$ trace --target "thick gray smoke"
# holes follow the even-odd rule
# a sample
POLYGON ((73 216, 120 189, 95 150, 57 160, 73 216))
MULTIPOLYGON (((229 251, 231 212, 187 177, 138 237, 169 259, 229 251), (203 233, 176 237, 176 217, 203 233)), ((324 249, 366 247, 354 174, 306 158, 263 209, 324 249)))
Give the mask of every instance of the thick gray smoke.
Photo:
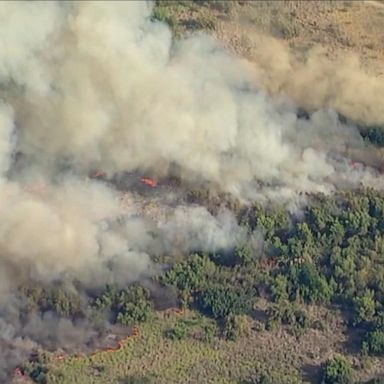
POLYGON ((382 75, 375 75, 364 70, 359 58, 353 54, 340 54, 333 58, 329 58, 326 51, 323 47, 317 46, 306 52, 305 60, 298 60, 283 43, 269 36, 253 35, 251 40, 246 36, 242 36, 250 42, 249 50, 256 83, 270 94, 287 96, 308 110, 314 110, 325 107, 332 107, 349 118, 357 122, 372 125, 382 125, 384 121, 384 114, 383 109, 379 107, 384 101, 384 79, 382 75))
MULTIPOLYGON (((328 111, 318 112, 316 117, 305 124, 298 121, 294 108, 287 105, 276 106, 262 93, 253 88, 254 72, 244 61, 225 52, 217 42, 205 36, 197 36, 178 42, 172 42, 170 30, 164 24, 150 21, 151 7, 148 3, 75 2, 60 4, 35 2, 26 4, 14 2, 3 6, 3 12, 12 13, 1 26, 3 34, 8 36, 1 76, 4 87, 4 100, 12 106, 18 131, 16 150, 22 153, 29 173, 56 174, 59 169, 68 166, 81 173, 101 168, 110 174, 120 171, 148 169, 164 175, 171 164, 178 163, 185 178, 208 180, 233 193, 247 195, 251 180, 256 178, 264 184, 277 185, 295 191, 330 191, 333 187, 324 181, 336 171, 326 157, 334 141, 330 139, 340 128, 328 111), (16 55, 7 54, 14 48, 16 55), (38 17, 28 17, 36 13, 38 17)), ((359 140, 358 132, 352 127, 343 127, 343 136, 338 140, 343 144, 359 140)))
MULTIPOLYGON (((16 287, 31 280, 46 283, 67 278, 80 280, 84 286, 98 287, 111 282, 122 284, 158 272, 150 256, 164 253, 220 250, 234 247, 247 237, 230 212, 222 211, 215 217, 204 208, 186 204, 178 206, 157 207, 161 214, 143 214, 143 200, 133 193, 124 196, 108 184, 86 178, 92 170, 101 169, 109 175, 124 171, 139 171, 164 176, 176 163, 183 179, 190 183, 203 182, 248 201, 254 199, 288 201, 294 205, 301 192, 331 192, 342 185, 362 183, 382 187, 374 169, 355 169, 343 156, 349 147, 362 151, 365 145, 355 127, 341 124, 332 110, 318 110, 307 120, 297 119, 295 107, 285 100, 275 103, 255 87, 255 69, 242 59, 229 54, 214 39, 201 35, 175 42, 167 25, 151 20, 152 4, 144 2, 0 2, 0 173, 0 295, 3 306, 0 324, 3 343, 20 341, 17 335, 21 328, 27 340, 39 339, 42 330, 61 334, 51 319, 36 319, 27 326, 10 327, 9 314, 21 305, 10 300, 16 287)), ((66 331, 72 326, 64 324, 66 331)))

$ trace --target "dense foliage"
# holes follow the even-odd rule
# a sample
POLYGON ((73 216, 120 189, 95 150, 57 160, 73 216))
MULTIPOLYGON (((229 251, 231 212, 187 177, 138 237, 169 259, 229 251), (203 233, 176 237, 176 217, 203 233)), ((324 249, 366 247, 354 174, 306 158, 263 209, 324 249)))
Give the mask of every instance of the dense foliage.
POLYGON ((240 244, 229 254, 195 255, 176 265, 164 275, 161 281, 176 288, 184 305, 189 305, 216 319, 225 319, 229 316, 251 313, 253 305, 257 300, 259 293, 267 288, 267 294, 272 304, 268 311, 269 320, 266 328, 274 329, 282 324, 290 325, 297 335, 301 333, 310 326, 305 312, 297 303, 304 303, 322 305, 335 305, 345 310, 349 326, 366 330, 365 347, 373 354, 383 354, 384 346, 383 310, 384 288, 384 197, 378 192, 367 190, 346 193, 330 197, 322 195, 313 196, 308 206, 298 215, 290 214, 282 208, 265 209, 257 205, 238 212, 239 221, 247 230, 250 238, 257 233, 263 233, 263 248, 252 246, 248 243, 240 244))
POLYGON ((378 146, 384 146, 384 131, 383 127, 375 126, 371 127, 370 127, 363 129, 361 129, 361 135, 369 142, 378 146))
POLYGON ((91 320, 97 319, 97 313, 108 315, 112 323, 119 323, 125 325, 133 325, 138 323, 147 321, 150 317, 153 310, 153 303, 148 290, 138 285, 131 285, 123 289, 119 289, 115 286, 107 285, 101 294, 93 298, 89 297, 87 300, 78 292, 71 291, 62 286, 52 287, 46 288, 39 285, 29 287, 25 287, 20 290, 22 297, 26 302, 25 309, 25 316, 35 312, 42 314, 49 313, 62 317, 66 317, 75 320, 79 318, 87 318, 91 320))
POLYGON ((345 359, 341 357, 334 357, 326 362, 325 367, 324 365, 322 384, 352 384, 352 372, 353 372, 351 364, 345 359))
POLYGON ((97 309, 105 310, 109 310, 114 317, 114 321, 126 325, 133 325, 138 323, 147 321, 151 314, 153 305, 150 300, 150 295, 148 290, 140 286, 133 285, 125 289, 118 289, 108 285, 105 292, 95 300, 94 304, 97 309))

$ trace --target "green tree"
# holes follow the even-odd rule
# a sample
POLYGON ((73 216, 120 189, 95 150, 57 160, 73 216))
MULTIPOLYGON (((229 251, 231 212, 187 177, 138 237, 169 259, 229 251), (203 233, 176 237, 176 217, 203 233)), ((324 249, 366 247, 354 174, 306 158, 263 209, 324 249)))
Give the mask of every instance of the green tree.
POLYGON ((119 295, 115 304, 115 310, 117 314, 116 321, 122 324, 127 325, 133 325, 138 323, 147 321, 151 316, 153 307, 148 290, 142 287, 138 286, 133 286, 121 291, 119 295))
POLYGON ((217 319, 222 319, 229 315, 236 315, 245 314, 250 311, 254 292, 222 285, 214 285, 209 287, 200 293, 197 299, 197 305, 200 311, 209 315, 217 319))
POLYGON ((216 268, 214 263, 204 256, 204 257, 197 255, 192 255, 185 261, 176 265, 166 273, 162 279, 165 283, 177 287, 181 291, 191 292, 192 290, 201 289, 206 285, 208 276, 212 274, 216 268))
POLYGON ((186 322, 180 321, 178 322, 177 322, 175 326, 171 329, 166 332, 166 337, 172 340, 180 340, 186 338, 188 334, 188 330, 186 322))
POLYGON ((229 340, 235 341, 236 340, 247 332, 248 328, 248 322, 246 318, 247 317, 241 316, 229 315, 225 320, 223 333, 225 338, 229 340))
POLYGON ((273 298, 275 302, 283 301, 288 299, 288 281, 287 277, 281 274, 278 274, 273 280, 271 286, 271 291, 273 298))
POLYGON ((351 363, 343 357, 335 357, 327 361, 323 369, 322 384, 352 384, 352 379, 353 371, 351 363))
POLYGON ((384 329, 377 329, 372 331, 367 334, 367 342, 369 351, 374 354, 380 355, 384 355, 384 329))
POLYGON ((374 292, 371 290, 366 290, 362 296, 358 297, 354 300, 354 323, 357 324, 366 323, 372 321, 375 314, 376 308, 376 303, 374 299, 374 292))
POLYGON ((369 142, 375 145, 380 146, 384 146, 384 127, 374 126, 365 129, 360 132, 363 138, 364 138, 369 142))
POLYGON ((212 342, 214 340, 216 333, 216 326, 213 324, 207 324, 202 327, 202 333, 201 340, 208 344, 212 342))
POLYGON ((301 297, 306 301, 310 303, 318 303, 325 304, 329 302, 331 298, 333 293, 332 288, 328 283, 324 276, 322 276, 316 268, 315 263, 306 262, 296 267, 292 267, 291 271, 291 278, 293 282, 293 286, 294 290, 298 292, 301 297))
POLYGON ((113 315, 114 321, 126 325, 133 325, 138 323, 147 321, 151 317, 153 310, 153 304, 151 300, 149 291, 145 288, 138 285, 132 285, 128 287, 120 290, 113 286, 107 286, 105 292, 99 297, 94 300, 94 307, 98 310, 109 310, 113 315))

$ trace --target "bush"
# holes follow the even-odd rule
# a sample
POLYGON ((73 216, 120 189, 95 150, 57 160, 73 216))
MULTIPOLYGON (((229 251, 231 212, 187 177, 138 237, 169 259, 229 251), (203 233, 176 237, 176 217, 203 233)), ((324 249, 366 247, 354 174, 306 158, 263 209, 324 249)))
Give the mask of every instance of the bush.
POLYGON ((150 294, 147 289, 137 285, 131 285, 125 289, 119 290, 112 286, 108 286, 103 294, 95 300, 94 305, 95 309, 109 310, 112 312, 114 321, 125 325, 133 325, 138 323, 147 321, 151 317, 153 310, 153 304, 150 298, 150 294))
POLYGON ((354 324, 359 324, 365 322, 371 322, 375 314, 376 304, 374 298, 374 292, 368 289, 363 296, 359 297, 354 300, 354 309, 355 313, 354 318, 354 324))
POLYGON ((194 255, 189 257, 187 261, 178 264, 168 271, 162 279, 166 284, 174 286, 181 291, 190 292, 194 290, 203 288, 207 283, 207 278, 215 269, 214 263, 207 258, 198 255, 194 255))
POLYGON ((276 302, 289 299, 288 298, 288 279, 284 276, 280 274, 278 274, 274 279, 270 288, 272 293, 273 299, 276 302))
POLYGON ((236 340, 247 332, 249 325, 247 319, 243 316, 239 316, 229 315, 225 320, 224 328, 223 332, 224 336, 227 340, 235 341, 236 340))
POLYGON ((152 311, 152 305, 147 301, 143 300, 135 303, 126 303, 120 310, 116 317, 116 321, 124 325, 133 325, 147 321, 151 317, 152 311))
POLYGON ((155 20, 168 24, 171 28, 175 28, 177 25, 177 19, 171 14, 169 12, 165 7, 157 6, 153 9, 153 14, 152 19, 155 20))
POLYGON ((151 317, 152 313, 153 306, 150 300, 149 296, 149 292, 145 288, 138 286, 132 286, 131 288, 121 291, 120 295, 119 295, 116 309, 117 313, 116 321, 124 325, 133 325, 138 323, 147 321, 151 317))
POLYGON ((350 362, 343 357, 335 357, 327 361, 323 369, 322 384, 352 384, 352 378, 353 370, 350 362))
POLYGON ((266 325, 266 330, 270 331, 274 331, 276 330, 280 327, 281 323, 282 322, 276 319, 268 319, 266 325))
POLYGON ((333 294, 332 289, 325 278, 318 272, 314 264, 309 262, 301 264, 299 268, 292 268, 291 274, 291 278, 294 284, 294 286, 299 293, 302 298, 307 302, 312 303, 327 304, 330 300, 333 294))
POLYGON ((44 352, 33 357, 33 359, 22 366, 22 370, 25 376, 29 376, 34 383, 43 384, 47 384, 47 378, 48 370, 47 365, 49 361, 48 357, 44 352))
POLYGON ((216 327, 212 324, 208 324, 202 327, 202 334, 201 339, 202 341, 209 344, 210 343, 214 340, 216 333, 216 327))
POLYGON ((379 355, 384 355, 384 330, 380 329, 379 329, 372 331, 367 334, 367 338, 366 343, 367 341, 369 351, 372 353, 379 355))
POLYGON ((181 321, 177 323, 173 329, 171 329, 166 332, 166 337, 172 340, 181 340, 187 337, 188 333, 187 324, 184 322, 181 321))
POLYGON ((27 300, 27 306, 28 310, 37 310, 41 312, 45 312, 50 311, 54 312, 60 316, 67 317, 73 317, 79 315, 83 315, 83 304, 78 294, 68 290, 63 286, 44 288, 40 286, 23 287, 21 291, 27 300))
POLYGON ((266 326, 268 330, 275 330, 279 325, 283 324, 291 326, 291 332, 297 337, 301 335, 308 329, 309 325, 309 320, 306 312, 288 301, 281 301, 281 302, 273 304, 267 309, 266 313, 268 316, 268 320, 266 326))
POLYGON ((236 288, 219 285, 217 286, 212 286, 200 293, 197 299, 197 305, 199 310, 217 319, 222 319, 230 315, 236 315, 245 314, 250 311, 252 304, 252 293, 236 288))
POLYGON ((382 127, 374 126, 376 127, 371 127, 361 132, 362 137, 371 143, 378 146, 383 146, 384 144, 384 128, 382 127))

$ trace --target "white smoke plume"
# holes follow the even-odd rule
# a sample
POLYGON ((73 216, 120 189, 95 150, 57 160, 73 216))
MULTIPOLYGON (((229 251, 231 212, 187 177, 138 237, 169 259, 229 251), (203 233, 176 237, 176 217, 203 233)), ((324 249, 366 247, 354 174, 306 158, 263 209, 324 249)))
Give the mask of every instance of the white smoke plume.
MULTIPOLYGON (((21 52, 3 65, 4 99, 14 107, 18 132, 17 151, 22 152, 28 165, 33 164, 40 172, 55 174, 61 167, 70 166, 79 172, 87 172, 92 169, 101 168, 111 174, 117 171, 148 169, 164 175, 172 163, 180 164, 184 177, 208 180, 233 193, 241 194, 249 181, 255 178, 266 183, 279 183, 294 190, 323 191, 333 189, 323 179, 335 172, 334 168, 326 159, 329 145, 317 141, 321 135, 337 134, 339 126, 329 119, 327 111, 302 130, 293 107, 281 110, 253 86, 254 73, 249 65, 242 60, 230 55, 215 41, 205 36, 197 36, 178 42, 172 42, 170 30, 164 25, 150 20, 151 6, 144 2, 115 3, 97 2, 49 3, 32 2, 25 7, 21 2, 3 6, 3 12, 12 12, 13 18, 6 18, 1 27, 9 38, 7 46, 18 47, 21 52), (12 79, 13 92, 6 92, 6 86, 12 79), (26 17, 31 13, 40 14, 41 7, 41 17, 26 17), (326 133, 323 126, 329 123, 326 133), (18 17, 22 22, 13 22, 18 17), (44 23, 45 17, 51 22, 44 23)), ((359 134, 349 126, 349 137, 343 139, 344 143, 359 134)))
POLYGON ((384 125, 384 111, 378 107, 384 103, 384 79, 382 75, 370 73, 364 69, 360 60, 356 54, 338 54, 333 59, 329 58, 325 48, 317 46, 306 52, 304 60, 296 58, 283 43, 269 36, 257 35, 252 38, 250 59, 252 60, 256 83, 267 92, 273 95, 287 96, 307 110, 314 110, 325 107, 332 107, 350 119, 363 124, 372 125, 384 125))
MULTIPOLYGON (((160 236, 166 247, 177 244, 177 248, 185 253, 196 251, 213 252, 228 249, 246 240, 246 233, 245 228, 241 228, 236 221, 236 219, 232 213, 226 210, 222 210, 215 218, 203 207, 197 207, 179 206, 174 211, 171 217, 167 217, 166 222, 160 223, 160 236)), ((173 250, 167 249, 168 253, 173 250)))

